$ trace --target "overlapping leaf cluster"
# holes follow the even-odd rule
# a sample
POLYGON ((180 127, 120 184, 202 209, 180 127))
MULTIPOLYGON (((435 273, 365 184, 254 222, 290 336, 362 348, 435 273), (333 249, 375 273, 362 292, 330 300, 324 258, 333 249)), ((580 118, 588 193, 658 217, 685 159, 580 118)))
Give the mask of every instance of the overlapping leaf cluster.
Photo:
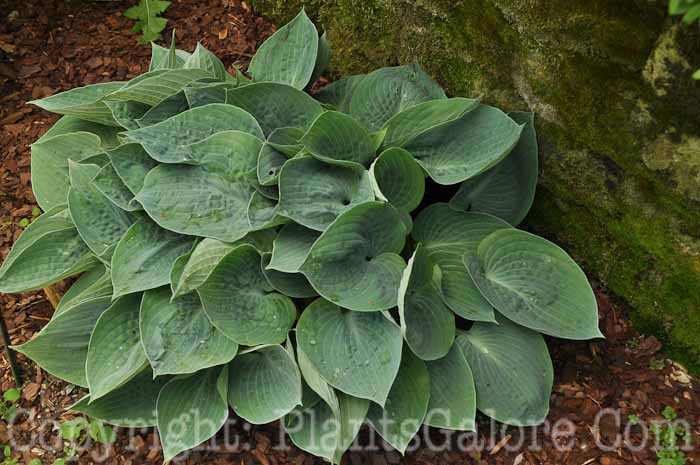
POLYGON ((82 273, 64 297, 50 322, 33 340, 17 348, 49 372, 90 391, 73 409, 118 425, 159 427, 166 460, 210 438, 228 417, 229 408, 256 425, 284 418, 291 438, 302 449, 337 463, 366 419, 388 443, 403 452, 421 424, 461 430, 474 429, 476 410, 504 423, 534 425, 546 418, 553 369, 542 334, 581 340, 599 336, 595 299, 583 273, 564 251, 545 240, 514 228, 532 204, 537 174, 537 148, 531 114, 508 114, 469 98, 451 98, 417 65, 393 67, 339 80, 312 96, 305 91, 328 63, 329 47, 303 12, 264 43, 249 66, 249 78, 230 76, 217 58, 199 45, 193 53, 154 46, 150 71, 130 81, 81 87, 33 103, 64 116, 32 148, 32 182, 43 213, 22 235, 0 269, 0 292, 22 292, 82 273), (430 201, 447 193, 455 185, 449 204, 430 201))

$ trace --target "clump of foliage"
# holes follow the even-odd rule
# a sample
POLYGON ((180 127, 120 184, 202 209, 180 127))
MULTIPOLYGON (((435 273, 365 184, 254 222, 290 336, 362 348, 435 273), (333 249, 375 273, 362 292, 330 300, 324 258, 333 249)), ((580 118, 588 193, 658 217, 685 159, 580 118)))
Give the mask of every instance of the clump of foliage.
POLYGON ((662 410, 662 415, 666 421, 665 423, 658 423, 652 424, 651 429, 657 440, 658 445, 656 453, 658 465, 684 465, 686 462, 686 456, 679 446, 679 442, 683 440, 686 444, 690 443, 690 432, 681 424, 676 424, 677 412, 671 406, 667 406, 662 410))
POLYGON ((230 408, 254 425, 282 419, 295 445, 337 464, 365 420, 389 443, 403 452, 421 425, 473 431, 477 410, 512 426, 541 424, 548 412, 553 370, 543 335, 574 339, 600 338, 595 297, 583 272, 562 249, 542 238, 516 228, 532 205, 537 177, 537 146, 531 113, 506 113, 470 98, 450 97, 417 65, 396 66, 341 79, 311 96, 307 91, 329 62, 330 49, 303 11, 262 45, 248 67, 248 76, 228 74, 220 60, 200 45, 191 53, 154 46, 150 71, 130 81, 90 85, 33 102, 42 108, 65 115, 32 148, 32 181, 36 197, 44 213, 25 230, 0 269, 0 292, 20 292, 40 288, 69 276, 83 273, 62 299, 50 323, 32 340, 16 348, 52 374, 90 390, 72 409, 117 426, 158 426, 166 460, 209 439, 226 421, 230 408))
POLYGON ((132 27, 133 32, 142 34, 139 44, 147 44, 161 38, 161 34, 167 23, 167 18, 160 17, 170 5, 171 1, 157 0, 139 0, 139 3, 129 8, 124 12, 124 16, 137 22, 132 27))
MULTIPOLYGON (((691 26, 696 21, 700 26, 700 0, 670 0, 669 5, 669 13, 672 15, 679 15, 683 16, 683 22, 691 26)), ((693 78, 700 80, 700 69, 693 74, 693 78)))

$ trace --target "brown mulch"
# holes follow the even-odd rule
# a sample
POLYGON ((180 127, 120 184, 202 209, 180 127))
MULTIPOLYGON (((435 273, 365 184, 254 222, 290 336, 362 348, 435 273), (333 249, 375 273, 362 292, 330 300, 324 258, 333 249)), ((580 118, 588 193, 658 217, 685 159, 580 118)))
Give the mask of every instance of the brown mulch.
MULTIPOLYGON (((590 342, 549 341, 556 371, 549 422, 567 418, 577 426, 570 451, 558 451, 555 445, 561 442, 540 428, 534 433, 544 444, 541 451, 509 451, 507 446, 518 441, 517 430, 498 431, 493 447, 475 448, 469 452, 432 451, 423 447, 402 457, 394 452, 353 452, 346 455, 346 464, 530 464, 656 464, 655 452, 649 448, 634 452, 621 446, 605 452, 595 447, 596 439, 606 444, 628 424, 628 415, 636 415, 643 420, 659 419, 663 408, 671 405, 683 419, 694 425, 693 440, 696 450, 688 453, 688 463, 699 463, 700 383, 664 357, 657 339, 638 335, 627 318, 623 306, 612 303, 603 290, 597 289, 603 331, 607 340, 590 342), (605 408, 621 409, 621 425, 610 415, 596 418, 605 408)), ((25 102, 85 84, 115 80, 127 80, 147 70, 150 53, 149 47, 136 45, 137 36, 130 31, 131 21, 120 15, 129 2, 67 2, 62 0, 15 2, 10 9, 0 0, 0 144, 0 259, 4 258, 22 230, 19 224, 24 217, 30 219, 35 205, 30 184, 30 145, 58 118, 25 102)), ((198 40, 222 59, 232 73, 234 65, 245 69, 258 44, 275 29, 240 0, 175 0, 167 12, 168 32, 175 26, 178 47, 192 50, 198 40)), ((21 406, 28 411, 11 430, 20 443, 38 433, 30 419, 38 420, 71 418, 63 410, 80 397, 81 391, 45 373, 20 355, 25 384, 21 406)), ((230 427, 229 433, 241 435, 241 445, 224 453, 194 453, 186 463, 209 464, 304 464, 323 463, 294 448, 284 451, 275 450, 279 435, 278 426, 248 427, 239 422, 230 427)), ((19 295, 0 295, 0 305, 14 345, 30 339, 49 319, 53 309, 42 292, 19 295)), ((161 463, 155 432, 146 430, 130 438, 123 431, 112 450, 99 449, 108 464, 161 463)), ((49 444, 37 445, 18 456, 22 464, 37 456, 47 465, 64 454, 55 425, 43 426, 53 439, 49 444)), ((0 363, 0 387, 3 391, 15 385, 4 355, 0 363)), ((9 431, 5 422, 0 420, 0 443, 7 443, 9 431)), ((480 429, 480 438, 488 438, 493 430, 486 421, 480 429)), ((79 456, 78 463, 92 463, 98 460, 86 453, 79 456)), ((439 443, 444 440, 440 432, 434 429, 428 436, 439 443)), ((631 438, 638 442, 643 432, 631 426, 631 438)))

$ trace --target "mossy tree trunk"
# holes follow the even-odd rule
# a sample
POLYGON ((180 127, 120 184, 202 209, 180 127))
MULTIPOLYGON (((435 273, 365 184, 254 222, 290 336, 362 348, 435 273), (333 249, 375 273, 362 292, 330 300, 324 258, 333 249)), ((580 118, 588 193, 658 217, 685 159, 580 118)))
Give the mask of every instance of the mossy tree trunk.
POLYGON ((697 25, 690 27, 666 16, 667 1, 627 0, 319 0, 307 1, 255 0, 258 10, 281 23, 293 17, 301 6, 329 33, 334 54, 332 66, 339 74, 360 73, 382 66, 419 62, 453 95, 475 97, 508 110, 530 110, 536 112, 542 170, 538 198, 528 221, 531 226, 565 246, 593 277, 631 304, 638 329, 661 336, 673 356, 697 369, 700 365, 700 82, 691 80, 692 71, 700 65, 700 36, 697 25))

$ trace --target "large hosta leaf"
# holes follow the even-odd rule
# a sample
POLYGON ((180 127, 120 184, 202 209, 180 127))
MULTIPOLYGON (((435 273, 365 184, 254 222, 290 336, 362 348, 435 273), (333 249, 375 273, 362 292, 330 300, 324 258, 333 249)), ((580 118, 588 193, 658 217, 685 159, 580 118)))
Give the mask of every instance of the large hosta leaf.
POLYGON ((0 267, 0 292, 7 293, 22 292, 41 288, 67 277, 92 268, 95 264, 96 260, 78 234, 64 207, 58 206, 43 214, 28 226, 18 239, 0 267))
POLYGON ((359 84, 366 75, 350 75, 342 78, 322 88, 314 95, 317 100, 344 113, 350 113, 350 102, 355 90, 359 84))
POLYGON ((172 43, 170 48, 163 47, 151 41, 151 60, 149 66, 149 71, 152 71, 160 69, 179 69, 183 67, 185 61, 191 54, 186 51, 172 48, 172 43))
POLYGON ((360 165, 367 168, 376 155, 373 142, 369 132, 354 119, 350 116, 340 112, 328 111, 321 114, 313 123, 301 140, 307 151, 320 160, 328 163, 344 165, 360 165))
POLYGON ((182 68, 189 69, 198 69, 206 71, 209 75, 214 77, 219 80, 226 80, 227 76, 229 76, 225 69, 225 67, 219 58, 214 54, 198 43, 194 51, 185 61, 182 68))
POLYGON ((386 133, 382 143, 383 147, 400 147, 413 138, 439 125, 456 120, 479 105, 479 99, 451 98, 449 99, 432 100, 409 107, 390 118, 385 125, 386 133))
POLYGON ((297 341, 300 348, 321 376, 332 386, 350 395, 374 401, 383 407, 398 371, 401 360, 402 340, 400 327, 379 313, 369 313, 348 311, 322 299, 318 299, 304 310, 297 326, 297 341))
POLYGON ((167 374, 189 374, 202 369, 227 363, 236 355, 239 345, 226 337, 212 325, 204 312, 198 295, 193 293, 173 299, 170 290, 166 286, 153 290, 147 291, 144 295, 140 311, 140 326, 141 338, 146 354, 156 376, 167 374))
POLYGON ((69 167, 71 182, 71 187, 68 194, 68 204, 71 217, 80 235, 85 242, 96 255, 101 255, 111 246, 118 242, 133 222, 132 216, 109 200, 95 185, 93 181, 100 169, 97 165, 87 164, 79 164, 69 160, 69 167))
POLYGON ((425 190, 425 179, 423 170, 408 152, 400 148, 390 148, 381 153, 379 157, 371 164, 370 175, 378 197, 385 199, 398 209, 405 212, 409 212, 416 208, 422 200, 425 190))
POLYGON ((215 103, 188 110, 159 123, 139 129, 124 132, 130 139, 141 144, 151 157, 158 161, 165 163, 178 163, 190 161, 191 156, 189 152, 183 150, 181 146, 196 143, 218 132, 232 130, 244 132, 263 139, 263 135, 259 125, 249 113, 242 109, 231 105, 215 103))
POLYGON ((430 379, 430 398, 424 423, 430 426, 447 429, 458 430, 475 430, 476 400, 477 396, 475 389, 473 373, 461 349, 459 344, 454 344, 448 354, 444 357, 427 363, 430 379))
POLYGON ((355 170, 350 168, 331 165, 322 162, 311 157, 303 157, 288 161, 281 170, 279 182, 280 188, 280 194, 279 213, 292 219, 303 226, 320 231, 325 230, 340 214, 358 204, 369 201, 374 200, 374 193, 368 173, 364 170, 355 170))
POLYGON ((188 84, 194 81, 212 76, 208 71, 201 69, 176 69, 165 71, 161 70, 149 72, 134 79, 122 87, 106 96, 108 100, 140 102, 149 105, 155 105, 178 92, 188 84))
POLYGON ((92 332, 99 317, 110 305, 110 297, 101 297, 81 303, 53 318, 34 338, 22 345, 13 347, 13 349, 29 357, 43 369, 55 376, 76 385, 87 387, 86 372, 85 368, 88 351, 88 346, 92 332))
POLYGON ((116 135, 123 129, 120 127, 103 125, 89 121, 70 115, 62 116, 62 117, 47 130, 35 143, 35 144, 56 136, 79 132, 85 132, 95 134, 100 138, 101 146, 105 149, 113 148, 121 144, 116 135))
POLYGON ((309 283, 307 278, 302 274, 297 272, 291 273, 283 272, 268 268, 272 254, 264 254, 262 260, 263 273, 270 284, 276 291, 293 298, 307 298, 319 296, 318 294, 309 283))
POLYGON ((164 461, 169 462, 179 453, 194 447, 212 437, 224 424, 228 416, 227 394, 228 374, 228 366, 222 368, 211 368, 196 374, 179 376, 167 383, 161 391, 157 401, 157 425, 163 448, 164 461))
POLYGON ((93 186, 116 206, 125 211, 134 211, 142 209, 139 203, 134 200, 134 195, 122 180, 110 162, 102 167, 92 181, 93 186))
POLYGON ((114 297, 145 290, 156 288, 170 283, 170 271, 176 259, 190 250, 193 244, 193 238, 177 234, 161 228, 147 218, 142 218, 131 226, 116 246, 111 262, 114 297))
MULTIPOLYGON (((109 274, 104 265, 98 263, 94 266, 84 272, 66 291, 61 298, 58 305, 54 311, 54 316, 77 301, 80 297, 99 282, 105 279, 105 275, 109 274)), ((111 279, 108 279, 110 287, 111 289, 111 279)), ((111 295, 110 291, 107 295, 111 295)))
POLYGON ((109 94, 124 86, 125 82, 108 82, 104 83, 94 84, 73 89, 38 100, 27 102, 48 111, 59 114, 75 116, 85 120, 107 125, 118 126, 120 125, 113 119, 111 110, 105 104, 102 99, 109 94))
POLYGON ((133 378, 118 388, 102 397, 91 402, 89 394, 70 407, 71 411, 83 413, 92 418, 100 420, 113 425, 132 428, 156 427, 156 402, 161 389, 169 379, 165 377, 154 378, 151 369, 145 368, 133 378))
POLYGON ((481 174, 462 183, 459 190, 450 201, 450 206, 459 210, 489 213, 505 220, 514 225, 519 224, 524 218, 533 203, 538 175, 538 150, 532 113, 510 113, 509 116, 518 123, 526 125, 517 144, 510 154, 496 166, 481 174))
POLYGON ((264 186, 275 186, 278 182, 279 172, 284 164, 289 159, 286 155, 279 151, 269 143, 265 143, 262 147, 259 153, 257 167, 257 178, 260 184, 264 186))
POLYGON ((406 232, 397 210, 387 204, 378 202, 365 202, 345 212, 332 223, 313 245, 301 270, 320 295, 342 307, 360 311, 372 311, 388 309, 397 305, 398 289, 405 263, 398 254, 404 246, 406 232))
POLYGON ((44 211, 67 202, 67 197, 70 186, 70 181, 68 164, 69 160, 78 161, 88 158, 102 151, 100 138, 95 133, 81 132, 63 134, 40 140, 31 146, 31 165, 32 189, 37 202, 44 211))
POLYGON ((440 268, 434 265, 425 249, 419 244, 404 271, 398 296, 398 305, 402 331, 408 345, 417 356, 425 360, 435 360, 446 355, 452 345, 455 335, 455 320, 454 315, 444 302, 440 293, 441 275, 440 268))
POLYGON ((415 157, 419 163, 438 184, 449 185, 467 180, 491 168, 508 155, 518 141, 523 128, 500 110, 489 106, 482 105, 458 119, 434 127, 410 139, 403 147, 415 157))
POLYGON ((229 403, 239 416, 254 424, 265 424, 281 418, 301 403, 302 393, 301 377, 297 365, 289 352, 279 345, 271 345, 254 348, 242 353, 233 360, 230 365, 228 396, 229 403))
POLYGON ((148 172, 159 164, 147 154, 140 144, 131 143, 122 145, 115 149, 109 151, 108 153, 112 166, 120 178, 131 192, 135 195, 142 189, 145 178, 148 172))
POLYGON ((417 217, 411 234, 416 242, 420 242, 430 254, 430 259, 439 266, 442 272, 442 292, 448 306, 458 315, 470 320, 481 321, 494 321, 493 309, 490 304, 481 294, 471 279, 461 258, 467 251, 474 251, 482 239, 494 231, 511 227, 506 222, 486 214, 459 212, 450 208, 447 204, 440 203, 432 205, 421 211, 417 217))
POLYGON ((249 66, 248 72, 255 81, 267 81, 283 83, 302 90, 310 82, 315 66, 319 40, 317 31, 314 25, 303 10, 294 19, 278 30, 259 47, 249 66))
POLYGON ((138 125, 142 128, 154 125, 160 123, 185 111, 190 109, 184 89, 183 89, 150 108, 141 118, 136 121, 138 125))
POLYGON ((311 124, 322 112, 322 106, 307 94, 290 86, 282 84, 268 82, 266 83, 255 83, 228 90, 226 102, 241 108, 252 114, 259 123, 267 137, 276 129, 290 127, 308 129, 311 124))
POLYGON ((288 273, 297 273, 307 257, 310 249, 321 233, 295 223, 291 223, 282 227, 282 228, 274 240, 271 260, 266 268, 288 273))
POLYGON ((479 245, 476 253, 466 253, 464 260, 471 276, 481 292, 498 311, 516 323, 552 336, 573 339, 585 339, 602 337, 598 324, 597 303, 593 292, 584 273, 565 251, 547 240, 523 231, 512 229, 503 229, 495 232, 486 237, 479 245))
POLYGON ((543 422, 549 410, 549 402, 553 379, 552 363, 544 340, 540 334, 517 325, 499 315, 497 324, 476 322, 468 332, 460 332, 456 340, 474 371, 477 396, 477 407, 480 411, 502 423, 521 426, 537 425, 543 422))
POLYGON ((149 105, 143 103, 131 101, 112 101, 108 100, 104 102, 111 110, 114 120, 121 126, 126 129, 135 129, 139 128, 137 121, 139 119, 151 108, 149 105))
POLYGON ((86 365, 86 375, 89 388, 91 401, 98 399, 119 387, 138 374, 147 363, 139 332, 139 310, 141 302, 141 294, 133 294, 117 299, 99 318, 92 333, 88 350, 86 365))
POLYGON ((177 280, 172 282, 174 293, 174 297, 180 297, 197 289, 201 284, 205 282, 211 272, 221 260, 225 256, 237 246, 235 244, 227 243, 212 239, 206 238, 197 244, 185 264, 177 280))
POLYGON ((198 287, 197 291, 201 298, 206 313, 214 325, 227 336, 240 344, 246 345, 271 344, 280 343, 284 341, 296 318, 296 309, 290 298, 274 292, 262 273, 260 253, 252 246, 246 244, 236 248, 223 258, 210 274, 206 282, 198 287))
POLYGON ((357 84, 352 95, 349 108, 350 114, 364 124, 369 129, 373 131, 379 130, 392 116, 409 107, 426 101, 446 98, 444 92, 437 83, 432 80, 418 64, 381 68, 369 74, 357 84))
POLYGON ((382 438, 403 454, 422 424, 427 411, 430 394, 430 383, 429 374, 424 362, 416 357, 409 350, 404 350, 400 367, 395 381, 391 389, 384 410, 376 404, 371 404, 367 417, 374 428, 382 438))

